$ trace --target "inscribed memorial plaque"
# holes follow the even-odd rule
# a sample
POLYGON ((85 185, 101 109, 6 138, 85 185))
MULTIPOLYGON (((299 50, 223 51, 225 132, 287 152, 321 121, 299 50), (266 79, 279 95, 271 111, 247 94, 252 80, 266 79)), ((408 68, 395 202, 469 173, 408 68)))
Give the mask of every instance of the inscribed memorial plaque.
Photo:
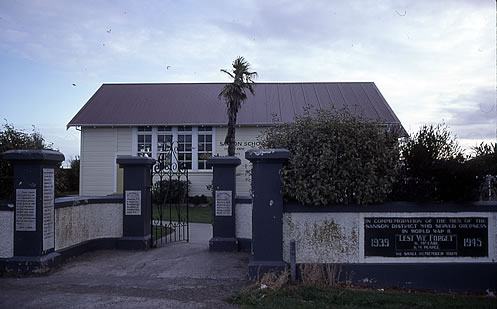
POLYGON ((54 248, 54 231, 55 227, 54 222, 54 169, 44 168, 43 171, 43 250, 46 250, 54 248))
POLYGON ((218 216, 232 216, 232 191, 216 191, 215 200, 215 215, 218 216))
POLYGON ((36 231, 36 189, 16 189, 16 231, 36 231))
POLYGON ((137 215, 137 216, 141 215, 141 191, 139 190, 126 190, 125 207, 125 215, 137 215))
POLYGON ((365 217, 364 222, 364 256, 397 257, 488 257, 488 218, 484 217, 415 217, 411 218, 395 217, 365 217))

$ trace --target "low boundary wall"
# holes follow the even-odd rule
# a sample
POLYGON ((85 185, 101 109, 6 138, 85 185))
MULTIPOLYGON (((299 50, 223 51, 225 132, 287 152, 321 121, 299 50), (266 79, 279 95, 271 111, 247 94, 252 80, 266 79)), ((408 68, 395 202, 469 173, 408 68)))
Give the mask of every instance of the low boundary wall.
POLYGON ((0 258, 8 258, 13 256, 14 240, 14 203, 8 202, 0 201, 0 258))
POLYGON ((236 232, 236 236, 238 243, 238 249, 242 251, 251 251, 252 229, 252 199, 249 197, 236 197, 235 202, 235 216, 236 232))
POLYGON ((123 196, 95 197, 78 197, 59 198, 55 200, 54 206, 55 210, 55 250, 45 260, 34 258, 27 259, 23 257, 19 258, 14 256, 14 205, 9 203, 0 203, 0 271, 21 273, 30 272, 42 272, 61 264, 70 258, 94 249, 115 249, 119 247, 119 242, 123 233, 123 196))
POLYGON ((106 197, 74 197, 57 199, 55 203, 55 252, 78 245, 91 243, 91 241, 102 239, 117 239, 123 236, 123 196, 110 196, 106 197))
POLYGON ((5 160, 11 161, 14 171, 14 203, 0 202, 0 272, 15 273, 38 273, 48 271, 68 258, 92 249, 105 248, 114 248, 134 250, 147 250, 151 244, 151 169, 155 162, 152 158, 134 157, 119 158, 115 161, 124 169, 123 196, 117 195, 102 197, 70 197, 55 199, 55 169, 64 159, 64 155, 59 152, 50 150, 11 150, 2 154, 5 160))
POLYGON ((286 263, 290 263, 290 240, 296 240, 296 264, 316 263, 321 264, 339 264, 342 271, 342 280, 349 279, 354 283, 381 288, 392 287, 439 290, 481 291, 497 289, 497 203, 477 204, 437 204, 389 203, 384 205, 312 207, 293 204, 284 205, 283 222, 283 258, 286 263))

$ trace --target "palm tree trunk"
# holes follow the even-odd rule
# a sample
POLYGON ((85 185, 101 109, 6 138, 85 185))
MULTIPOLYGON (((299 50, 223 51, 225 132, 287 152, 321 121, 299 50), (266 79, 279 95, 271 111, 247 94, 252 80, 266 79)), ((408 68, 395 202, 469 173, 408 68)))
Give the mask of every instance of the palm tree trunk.
POLYGON ((225 144, 229 145, 228 146, 228 156, 235 156, 235 140, 236 122, 237 114, 230 109, 228 116, 228 131, 225 140, 225 144))

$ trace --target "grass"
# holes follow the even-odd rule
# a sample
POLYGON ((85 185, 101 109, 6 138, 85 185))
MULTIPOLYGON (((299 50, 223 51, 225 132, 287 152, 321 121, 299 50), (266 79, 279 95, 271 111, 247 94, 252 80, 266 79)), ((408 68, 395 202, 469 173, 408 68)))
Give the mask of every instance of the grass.
POLYGON ((357 308, 450 308, 497 308, 497 298, 484 296, 471 296, 451 294, 434 294, 417 292, 397 291, 393 290, 382 291, 367 289, 359 289, 339 287, 328 288, 320 287, 302 286, 287 286, 277 290, 263 289, 254 289, 241 292, 228 300, 230 303, 239 305, 243 308, 357 308))
POLYGON ((79 195, 79 191, 75 190, 77 191, 70 191, 62 192, 58 194, 56 194, 56 198, 60 197, 73 196, 77 196, 79 195))
POLYGON ((173 230, 163 226, 153 226, 152 236, 154 241, 159 239, 171 233, 172 231, 173 230))
MULTIPOLYGON (((210 206, 195 206, 189 205, 189 223, 212 223, 212 210, 210 206)), ((170 221, 170 215, 168 207, 164 208, 163 221, 170 221)), ((158 205, 153 205, 153 217, 158 219, 158 205)), ((172 214, 172 221, 177 221, 177 213, 173 205, 172 214)), ((186 217, 186 210, 183 205, 181 208, 182 214, 182 218, 184 213, 186 217)))

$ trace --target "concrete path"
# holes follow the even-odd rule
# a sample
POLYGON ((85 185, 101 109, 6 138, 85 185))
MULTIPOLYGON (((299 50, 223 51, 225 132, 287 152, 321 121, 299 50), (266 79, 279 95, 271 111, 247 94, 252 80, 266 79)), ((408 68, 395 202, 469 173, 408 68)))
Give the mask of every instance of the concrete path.
POLYGON ((223 300, 250 284, 246 279, 247 275, 248 253, 214 253, 208 251, 208 242, 212 234, 211 224, 190 224, 191 238, 190 243, 182 242, 168 244, 163 247, 142 252, 131 251, 105 250, 90 252, 76 258, 50 274, 36 277, 20 278, 0 278, 0 308, 181 308, 234 308, 223 300))

